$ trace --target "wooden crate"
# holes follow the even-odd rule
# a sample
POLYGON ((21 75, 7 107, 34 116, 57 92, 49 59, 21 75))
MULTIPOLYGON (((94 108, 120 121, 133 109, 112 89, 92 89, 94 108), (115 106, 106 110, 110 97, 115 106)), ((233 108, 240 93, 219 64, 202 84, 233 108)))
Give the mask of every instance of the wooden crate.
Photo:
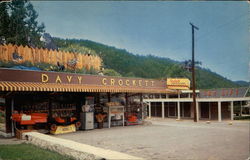
POLYGON ((32 130, 28 129, 26 130, 22 130, 16 129, 16 138, 21 139, 25 139, 25 137, 23 137, 23 133, 32 132, 36 132, 36 130, 32 130))

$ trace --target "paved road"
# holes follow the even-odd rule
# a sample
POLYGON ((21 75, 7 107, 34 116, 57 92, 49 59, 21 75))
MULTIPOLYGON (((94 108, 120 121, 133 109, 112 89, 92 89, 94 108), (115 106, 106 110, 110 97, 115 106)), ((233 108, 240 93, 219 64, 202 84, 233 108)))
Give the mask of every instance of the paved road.
POLYGON ((114 150, 147 159, 182 160, 246 160, 249 155, 249 122, 233 122, 233 125, 228 125, 228 122, 212 122, 211 124, 207 124, 204 122, 195 123, 191 121, 184 121, 178 122, 171 120, 162 120, 158 119, 156 120, 151 120, 152 125, 118 127, 114 127, 109 129, 97 129, 89 131, 80 131, 73 133, 61 135, 57 135, 57 137, 68 139, 102 148, 114 150))

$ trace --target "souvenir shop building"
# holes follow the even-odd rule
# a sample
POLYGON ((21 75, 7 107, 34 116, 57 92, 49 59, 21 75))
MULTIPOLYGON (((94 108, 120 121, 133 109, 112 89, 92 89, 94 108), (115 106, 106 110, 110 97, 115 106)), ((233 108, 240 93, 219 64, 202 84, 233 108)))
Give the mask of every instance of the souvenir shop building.
POLYGON ((118 125, 127 125, 140 124, 146 115, 146 108, 142 99, 145 94, 177 94, 176 90, 167 89, 166 81, 147 79, 129 78, 102 76, 87 75, 57 72, 46 72, 8 69, 0 68, 0 133, 6 136, 13 136, 17 130, 23 130, 42 129, 50 131, 53 134, 75 131, 78 129, 90 129, 106 127, 110 127, 118 125))
MULTIPOLYGON (((9 136, 14 136, 18 131, 33 130, 44 130, 54 134, 73 132, 77 130, 84 130, 116 126, 141 124, 145 117, 178 118, 176 119, 190 118, 194 118, 194 112, 192 106, 192 95, 190 90, 187 90, 190 82, 186 83, 185 90, 174 90, 178 87, 179 79, 176 86, 164 80, 145 79, 89 75, 55 72, 29 71, 8 69, 0 68, 0 135, 9 136)), ((241 114, 243 111, 242 107, 246 106, 250 100, 249 93, 249 88, 237 88, 233 89, 201 90, 197 91, 197 120, 204 119, 218 120, 231 119, 233 120, 234 114, 241 114), (240 106, 239 112, 235 109, 240 106)))
MULTIPOLYGON (((196 113, 197 121, 202 120, 217 120, 220 122, 223 120, 234 120, 234 116, 240 116, 244 113, 250 115, 249 110, 250 112, 250 100, 249 87, 244 88, 231 88, 223 89, 201 90, 196 90, 196 108, 197 112, 196 113)), ((182 119, 189 119, 194 118, 194 111, 192 105, 193 100, 192 95, 192 90, 183 90, 176 95, 168 94, 151 94, 144 98, 144 102, 148 103, 148 116, 151 117, 171 118, 182 119)))

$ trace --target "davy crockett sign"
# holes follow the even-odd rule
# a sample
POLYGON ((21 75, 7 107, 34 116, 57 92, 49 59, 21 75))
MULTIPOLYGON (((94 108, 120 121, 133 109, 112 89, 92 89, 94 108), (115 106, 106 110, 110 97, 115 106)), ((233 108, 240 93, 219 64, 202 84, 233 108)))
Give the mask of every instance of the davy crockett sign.
POLYGON ((87 85, 108 86, 126 87, 147 88, 154 88, 165 89, 166 87, 166 81, 155 80, 149 79, 129 78, 119 77, 99 76, 95 75, 90 75, 76 74, 68 73, 52 72, 30 71, 20 70, 4 69, 0 69, 0 81, 21 82, 30 82, 43 83, 47 83, 66 84, 78 84, 87 85))

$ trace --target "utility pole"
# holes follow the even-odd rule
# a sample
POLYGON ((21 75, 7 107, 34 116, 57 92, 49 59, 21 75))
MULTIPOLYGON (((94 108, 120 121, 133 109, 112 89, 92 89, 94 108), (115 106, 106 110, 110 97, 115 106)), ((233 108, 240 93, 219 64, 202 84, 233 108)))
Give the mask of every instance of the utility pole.
POLYGON ((195 65, 194 50, 194 29, 199 30, 199 28, 194 25, 191 22, 190 24, 192 28, 192 82, 193 98, 193 103, 192 107, 193 105, 194 115, 194 122, 197 122, 197 115, 196 100, 196 94, 195 89, 196 91, 195 80, 195 65))

